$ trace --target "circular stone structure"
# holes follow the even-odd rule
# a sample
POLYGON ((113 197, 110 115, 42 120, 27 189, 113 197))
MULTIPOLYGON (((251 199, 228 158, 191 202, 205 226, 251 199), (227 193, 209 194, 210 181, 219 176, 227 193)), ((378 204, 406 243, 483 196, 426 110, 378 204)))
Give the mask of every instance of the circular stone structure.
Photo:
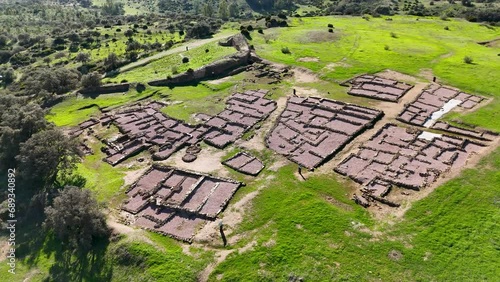
POLYGON ((189 147, 188 147, 186 151, 187 154, 196 155, 200 153, 201 151, 201 149, 199 145, 194 145, 189 147))

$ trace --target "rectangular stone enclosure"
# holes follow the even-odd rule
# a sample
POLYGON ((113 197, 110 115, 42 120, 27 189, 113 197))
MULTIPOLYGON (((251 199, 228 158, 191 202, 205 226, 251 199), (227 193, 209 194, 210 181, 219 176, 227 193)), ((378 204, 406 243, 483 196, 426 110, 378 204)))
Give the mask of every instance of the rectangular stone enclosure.
POLYGON ((485 145, 465 139, 437 134, 430 134, 420 130, 403 128, 392 124, 387 124, 362 145, 356 154, 351 154, 336 167, 335 171, 350 178, 363 185, 362 191, 378 198, 382 198, 388 193, 388 189, 393 185, 404 188, 418 190, 433 183, 439 175, 453 168, 459 169, 464 166, 471 155, 478 152, 485 145))
POLYGON ((231 180, 179 169, 167 166, 154 165, 135 182, 131 185, 127 192, 129 199, 122 205, 122 209, 138 216, 136 225, 163 234, 185 241, 191 241, 198 227, 210 220, 215 220, 218 214, 223 210, 242 183, 231 180))
POLYGON ((381 100, 385 101, 396 102, 412 88, 413 86, 405 83, 390 79, 382 78, 377 76, 369 75, 364 75, 358 76, 348 81, 343 84, 350 84, 351 86, 348 92, 349 95, 364 97, 381 100))
POLYGON ((242 173, 254 176, 258 175, 263 168, 264 168, 264 164, 260 160, 246 152, 240 152, 234 156, 229 159, 224 161, 223 164, 233 169, 242 173))

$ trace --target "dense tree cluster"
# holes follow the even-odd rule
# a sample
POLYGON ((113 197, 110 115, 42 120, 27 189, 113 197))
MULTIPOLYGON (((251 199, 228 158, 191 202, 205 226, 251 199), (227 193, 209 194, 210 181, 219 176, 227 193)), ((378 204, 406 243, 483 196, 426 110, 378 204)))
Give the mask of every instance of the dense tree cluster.
POLYGON ((65 67, 54 67, 52 68, 42 67, 27 71, 21 78, 19 83, 24 90, 22 93, 32 96, 37 96, 44 91, 52 95, 57 94, 63 94, 75 89, 80 81, 81 75, 77 70, 64 68, 65 67))

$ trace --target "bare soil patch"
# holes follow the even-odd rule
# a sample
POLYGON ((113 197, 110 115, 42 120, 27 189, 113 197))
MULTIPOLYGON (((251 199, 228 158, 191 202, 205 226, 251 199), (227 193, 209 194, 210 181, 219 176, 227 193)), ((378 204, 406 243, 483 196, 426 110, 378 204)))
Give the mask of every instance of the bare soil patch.
POLYGON ((420 82, 418 78, 409 75, 398 72, 392 70, 386 69, 388 70, 385 70, 376 74, 378 76, 385 78, 392 79, 404 82, 411 83, 416 83, 420 82))
POLYGON ((316 82, 320 81, 316 74, 308 69, 296 67, 295 69, 294 67, 294 77, 296 82, 301 83, 309 83, 316 82))
POLYGON ((296 60, 299 62, 318 62, 320 61, 319 58, 315 57, 303 57, 296 60))
POLYGON ((353 66, 349 64, 345 62, 344 63, 344 59, 340 61, 335 63, 331 63, 325 66, 324 69, 326 71, 333 71, 337 68, 339 67, 346 68, 352 67, 353 66))
POLYGON ((337 32, 331 33, 327 31, 319 30, 314 30, 308 32, 302 36, 298 38, 297 37, 298 42, 303 43, 314 43, 329 42, 337 40, 340 38, 340 34, 337 32))

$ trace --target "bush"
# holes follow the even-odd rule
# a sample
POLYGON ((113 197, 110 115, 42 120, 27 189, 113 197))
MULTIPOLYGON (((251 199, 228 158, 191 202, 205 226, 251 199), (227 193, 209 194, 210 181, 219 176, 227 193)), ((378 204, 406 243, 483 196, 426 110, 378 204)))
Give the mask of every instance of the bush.
POLYGON ((96 72, 93 72, 82 76, 81 82, 80 82, 82 87, 86 89, 95 89, 101 86, 101 76, 100 74, 96 72))
POLYGON ((388 45, 385 45, 384 47, 384 51, 385 50, 387 51, 391 49, 390 48, 388 45))
POLYGON ((187 73, 192 73, 195 71, 191 68, 190 67, 187 71, 187 73))
POLYGON ((329 34, 330 33, 333 33, 333 29, 329 28, 331 29, 328 29, 329 34))
POLYGON ((282 53, 285 54, 291 54, 291 53, 288 47, 282 47, 281 50, 282 53))
POLYGON ((189 58, 187 57, 183 57, 182 59, 182 63, 188 63, 189 62, 189 58))
POLYGON ((142 92, 145 90, 146 90, 146 85, 142 83, 138 83, 136 86, 136 88, 137 92, 141 93, 142 92))
POLYGON ((466 55, 463 59, 464 63, 468 64, 472 64, 473 63, 473 59, 471 57, 467 56, 466 55))
POLYGON ((328 28, 333 28, 333 24, 328 24, 328 28))
POLYGON ((390 36, 393 38, 397 38, 397 37, 396 33, 392 32, 391 31, 390 36))
POLYGON ((249 31, 253 31, 254 29, 252 25, 248 25, 246 29, 249 31))
POLYGON ((244 29, 242 30, 241 31, 242 36, 243 35, 247 38, 251 37, 250 36, 250 34, 248 30, 244 29))
POLYGON ((450 27, 446 26, 445 25, 444 30, 449 30, 449 28, 450 27))
POLYGON ((259 34, 263 34, 263 30, 260 28, 259 27, 258 32, 259 34))
POLYGON ((205 53, 209 53, 210 50, 209 49, 205 49, 205 53))
POLYGON ((178 68, 176 66, 172 66, 171 68, 172 74, 178 74, 178 68))

